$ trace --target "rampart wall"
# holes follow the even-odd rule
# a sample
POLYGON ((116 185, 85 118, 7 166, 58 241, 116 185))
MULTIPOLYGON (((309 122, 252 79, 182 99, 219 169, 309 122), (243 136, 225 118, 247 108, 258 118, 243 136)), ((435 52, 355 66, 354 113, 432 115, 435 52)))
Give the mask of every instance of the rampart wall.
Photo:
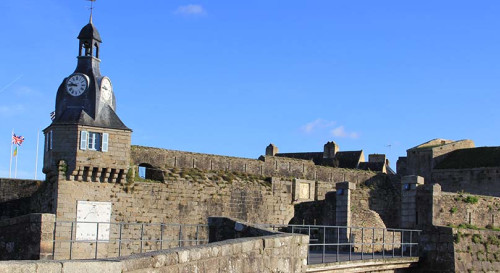
POLYGON ((0 220, 19 216, 32 213, 54 213, 56 204, 55 196, 56 188, 54 187, 55 177, 52 178, 45 181, 33 180, 26 180, 0 179, 0 195, 2 199, 0 202, 0 220))
POLYGON ((442 192, 435 200, 434 209, 435 213, 433 223, 437 225, 447 226, 470 225, 476 226, 482 228, 488 227, 500 226, 500 198, 496 197, 472 195, 470 194, 454 194, 442 192))
POLYGON ((0 273, 21 272, 31 273, 40 272, 68 273, 87 272, 119 273, 124 272, 240 272, 244 273, 257 272, 274 272, 293 273, 306 272, 306 266, 309 240, 308 236, 296 234, 286 234, 258 229, 247 224, 224 218, 216 218, 210 221, 211 233, 214 233, 214 242, 204 245, 179 248, 133 255, 116 259, 112 259, 97 261, 88 260, 82 261, 52 261, 0 262, 0 273))
POLYGON ((442 191, 451 192, 458 192, 463 191, 469 193, 481 195, 486 195, 500 197, 500 168, 495 168, 492 167, 488 168, 458 169, 449 170, 451 169, 434 169, 432 172, 432 181, 441 185, 442 191))
POLYGON ((38 190, 44 181, 36 180, 18 179, 0 178, 0 203, 1 203, 22 198, 29 197, 38 190))
MULTIPOLYGON (((297 178, 322 181, 327 182, 338 182, 349 181, 355 183, 360 183, 366 181, 378 173, 367 171, 349 169, 335 168, 315 165, 313 161, 289 158, 268 156, 262 156, 260 160, 196 153, 170 150, 139 146, 132 146, 131 162, 136 165, 147 163, 155 168, 163 169, 170 168, 197 168, 201 170, 212 171, 233 171, 269 177, 280 177, 297 178)), ((318 191, 318 197, 323 199, 326 192, 318 191)))
POLYGON ((464 229, 453 229, 454 239, 455 261, 455 266, 456 272, 497 272, 500 268, 500 231, 464 229))
MULTIPOLYGON (((169 179, 166 183, 146 182, 138 182, 128 185, 113 183, 102 183, 59 180, 58 192, 57 221, 75 221, 77 214, 77 201, 91 201, 112 202, 111 222, 152 223, 204 224, 209 216, 217 215, 231 217, 255 223, 288 223, 295 213, 292 202, 292 181, 278 179, 266 180, 260 177, 237 176, 233 174, 221 174, 213 172, 204 172, 194 169, 187 171, 181 170, 177 173, 169 173, 169 179)), ((74 248, 73 257, 87 257, 93 253, 91 247, 74 248)), ((116 255, 117 247, 109 245, 108 250, 100 251, 105 257, 116 255)), ((144 244, 143 251, 151 251, 159 249, 157 243, 144 244)), ((56 252, 56 256, 60 258, 68 252, 63 249, 70 246, 56 246, 56 250, 63 248, 62 253, 56 252)), ((69 238, 71 228, 67 227, 66 235, 61 237, 69 238)), ((166 230, 165 237, 171 237, 166 230)), ((178 230, 172 230, 176 235, 178 230)))
POLYGON ((55 215, 51 214, 28 214, 23 216, 8 219, 0 221, 0 260, 23 260, 46 259, 52 256, 52 248, 53 244, 52 240, 53 236, 55 215))

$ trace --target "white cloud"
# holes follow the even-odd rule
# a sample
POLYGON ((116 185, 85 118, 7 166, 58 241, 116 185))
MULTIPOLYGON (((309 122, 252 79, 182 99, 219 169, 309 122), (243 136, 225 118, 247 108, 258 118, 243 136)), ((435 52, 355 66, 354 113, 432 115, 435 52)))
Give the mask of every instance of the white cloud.
POLYGON ((335 137, 355 139, 359 137, 359 134, 355 132, 349 132, 345 130, 344 126, 340 126, 338 127, 337 127, 332 130, 331 131, 331 135, 335 137))
POLYGON ((16 94, 20 96, 37 96, 41 95, 41 91, 40 93, 39 91, 26 86, 19 86, 15 91, 16 94))
POLYGON ((206 14, 206 12, 204 8, 200 5, 192 4, 188 4, 190 5, 181 6, 176 9, 175 14, 188 15, 202 15, 206 14))
POLYGON ((14 116, 23 113, 25 110, 25 106, 21 104, 17 104, 15 105, 10 105, 8 106, 4 105, 0 105, 0 116, 14 116))
POLYGON ((317 119, 313 121, 312 121, 301 127, 301 131, 307 134, 309 134, 313 132, 318 129, 327 128, 334 126, 336 122, 334 121, 330 121, 321 119, 317 119))

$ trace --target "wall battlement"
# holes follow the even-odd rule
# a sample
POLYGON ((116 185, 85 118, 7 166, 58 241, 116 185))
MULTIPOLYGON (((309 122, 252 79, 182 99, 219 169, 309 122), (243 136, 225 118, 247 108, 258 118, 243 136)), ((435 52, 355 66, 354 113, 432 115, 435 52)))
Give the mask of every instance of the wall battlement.
POLYGON ((312 160, 306 160, 290 158, 270 156, 262 156, 258 159, 252 159, 188 152, 171 150, 133 145, 131 151, 131 163, 138 166, 142 164, 151 166, 156 169, 177 168, 195 168, 208 171, 232 171, 270 177, 280 177, 295 178, 329 182, 335 182, 350 181, 354 183, 359 183, 367 180, 377 175, 375 172, 353 169, 338 168, 315 165, 312 160))

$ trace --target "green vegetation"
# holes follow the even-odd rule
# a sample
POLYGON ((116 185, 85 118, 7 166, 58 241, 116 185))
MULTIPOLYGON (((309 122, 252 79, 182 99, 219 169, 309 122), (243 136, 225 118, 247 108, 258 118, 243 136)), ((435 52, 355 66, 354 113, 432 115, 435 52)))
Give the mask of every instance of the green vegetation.
POLYGON ((490 224, 489 224, 484 228, 495 231, 500 231, 500 227, 496 227, 490 224))
POLYGON ((479 200, 477 196, 468 196, 462 199, 462 201, 466 203, 473 204, 479 203, 478 202, 479 200))
POLYGON ((458 243, 456 244, 460 243, 461 239, 463 236, 463 234, 459 232, 458 231, 455 235, 454 233, 454 243, 458 243))
POLYGON ((472 242, 477 244, 482 242, 482 236, 478 234, 473 234, 471 240, 472 242))
POLYGON ((453 214, 457 212, 459 210, 455 207, 453 207, 449 210, 451 214, 453 214))

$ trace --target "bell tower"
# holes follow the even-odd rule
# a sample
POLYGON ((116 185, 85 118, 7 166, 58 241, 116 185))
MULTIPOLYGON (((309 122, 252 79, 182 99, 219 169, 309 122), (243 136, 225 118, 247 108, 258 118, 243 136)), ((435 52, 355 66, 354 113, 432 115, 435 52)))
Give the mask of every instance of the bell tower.
POLYGON ((78 36, 79 46, 76 70, 63 80, 57 91, 55 106, 55 114, 51 124, 44 131, 45 136, 44 171, 47 175, 59 173, 62 164, 67 180, 103 182, 119 182, 125 180, 125 175, 129 167, 131 129, 125 126, 116 113, 116 102, 112 84, 109 78, 100 74, 100 49, 102 41, 98 29, 94 26, 91 15, 89 23, 82 28, 78 36))

